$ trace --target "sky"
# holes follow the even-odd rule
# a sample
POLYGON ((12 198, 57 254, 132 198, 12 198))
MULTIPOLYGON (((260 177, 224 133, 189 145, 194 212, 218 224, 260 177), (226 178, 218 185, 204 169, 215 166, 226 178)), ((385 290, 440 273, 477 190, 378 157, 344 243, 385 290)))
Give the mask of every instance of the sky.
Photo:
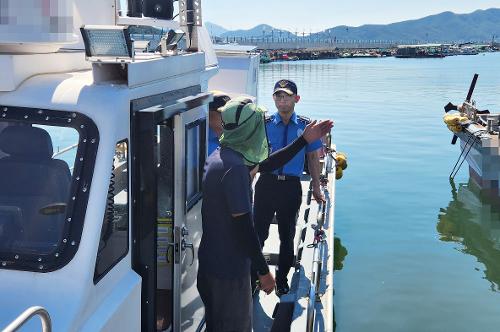
POLYGON ((229 30, 248 29, 260 24, 266 24, 293 32, 318 32, 328 28, 340 25, 358 26, 366 24, 384 24, 419 18, 447 11, 458 13, 469 13, 479 9, 500 8, 500 0, 363 0, 284 0, 202 0, 203 20, 220 25, 229 30))

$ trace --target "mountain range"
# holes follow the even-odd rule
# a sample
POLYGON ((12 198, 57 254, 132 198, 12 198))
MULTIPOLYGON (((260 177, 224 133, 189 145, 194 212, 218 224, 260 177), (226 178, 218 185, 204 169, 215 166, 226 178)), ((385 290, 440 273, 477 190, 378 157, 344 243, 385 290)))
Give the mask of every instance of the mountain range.
MULTIPOLYGON (((500 8, 493 8, 485 10, 479 10, 466 14, 457 14, 450 12, 446 12, 417 19, 382 25, 370 24, 357 27, 344 26, 336 26, 311 35, 314 38, 318 37, 333 38, 340 40, 386 40, 432 42, 457 41, 490 41, 493 37, 500 41, 500 8)), ((292 32, 276 29, 271 26, 262 24, 248 30, 238 30, 230 31, 218 25, 207 22, 206 25, 212 36, 224 38, 241 37, 252 38, 267 37, 284 38, 297 37, 292 32)))

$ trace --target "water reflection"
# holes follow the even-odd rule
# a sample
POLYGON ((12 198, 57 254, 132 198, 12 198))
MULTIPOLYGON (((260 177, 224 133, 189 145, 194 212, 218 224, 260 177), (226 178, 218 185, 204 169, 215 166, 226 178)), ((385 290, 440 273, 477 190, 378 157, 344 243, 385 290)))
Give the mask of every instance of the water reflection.
POLYGON ((500 199, 488 197, 486 193, 481 191, 471 180, 466 184, 464 183, 458 184, 458 189, 453 182, 451 183, 452 195, 452 199, 447 208, 441 209, 438 217, 437 230, 442 241, 460 243, 463 247, 459 250, 464 253, 475 256, 485 267, 484 273, 487 280, 491 282, 491 290, 498 292, 500 289, 500 199))
MULTIPOLYGON (((336 236, 334 238, 334 271, 339 271, 343 269, 344 263, 345 258, 348 254, 347 248, 343 246, 340 238, 336 236)), ((335 308, 334 306, 333 311, 333 332, 337 331, 336 330, 335 308)))
POLYGON ((342 270, 344 260, 348 253, 347 248, 342 245, 341 240, 339 237, 334 237, 334 271, 337 271, 342 270))

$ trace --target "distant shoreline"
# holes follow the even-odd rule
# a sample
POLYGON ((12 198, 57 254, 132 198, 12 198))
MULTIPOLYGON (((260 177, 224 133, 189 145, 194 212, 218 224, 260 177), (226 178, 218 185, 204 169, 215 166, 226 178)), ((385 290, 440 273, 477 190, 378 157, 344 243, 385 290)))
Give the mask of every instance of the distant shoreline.
POLYGON ((403 44, 433 42, 441 43, 446 42, 491 42, 500 37, 500 8, 492 8, 484 10, 479 10, 466 14, 457 14, 450 12, 446 12, 417 19, 382 25, 369 24, 356 27, 346 26, 337 26, 313 33, 304 31, 289 31, 275 28, 269 25, 263 24, 258 25, 251 29, 230 31, 216 24, 206 22, 205 26, 213 38, 218 42, 232 42, 236 39, 244 39, 253 40, 256 44, 260 41, 292 40, 301 42, 306 41, 325 41, 329 40, 334 42, 347 41, 391 41, 397 44, 403 44), (474 24, 472 29, 471 22, 474 24))
POLYGON ((500 45, 476 45, 472 44, 460 45, 436 44, 425 44, 423 45, 401 45, 397 47, 385 48, 366 48, 368 49, 352 48, 340 49, 336 48, 328 49, 292 49, 258 50, 261 54, 261 63, 266 63, 278 61, 316 60, 325 59, 352 58, 377 58, 386 57, 409 58, 441 58, 460 55, 477 55, 481 53, 488 53, 500 51, 500 45))

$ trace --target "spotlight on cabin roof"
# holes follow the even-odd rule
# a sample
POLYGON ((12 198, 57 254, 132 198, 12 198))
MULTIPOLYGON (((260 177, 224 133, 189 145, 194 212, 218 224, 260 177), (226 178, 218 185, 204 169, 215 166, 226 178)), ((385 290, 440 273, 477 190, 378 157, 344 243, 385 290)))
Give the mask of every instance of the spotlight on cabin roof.
POLYGON ((85 46, 85 50, 88 60, 93 61, 131 61, 134 57, 134 53, 133 46, 128 27, 118 26, 96 25, 85 25, 79 30, 81 31, 85 46))

